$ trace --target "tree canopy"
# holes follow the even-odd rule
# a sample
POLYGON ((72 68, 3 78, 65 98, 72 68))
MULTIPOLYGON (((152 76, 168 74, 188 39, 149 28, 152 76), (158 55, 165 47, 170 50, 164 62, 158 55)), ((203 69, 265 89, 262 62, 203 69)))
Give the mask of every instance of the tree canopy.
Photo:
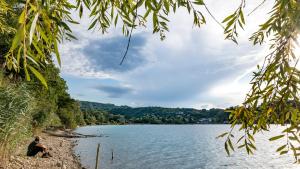
POLYGON ((88 124, 134 124, 138 123, 147 124, 210 124, 221 124, 228 123, 228 119, 229 113, 224 112, 224 109, 219 109, 213 108, 208 110, 204 109, 200 110, 191 108, 175 108, 153 107, 135 107, 135 108, 127 106, 117 106, 113 104, 95 103, 97 102, 80 101, 80 107, 83 113, 85 122, 88 124))
MULTIPOLYGON (((71 11, 76 10, 79 16, 87 12, 92 19, 92 23, 86 29, 96 29, 105 34, 110 26, 115 26, 119 23, 122 27, 123 34, 130 37, 133 29, 145 25, 146 21, 151 20, 153 33, 158 33, 163 40, 168 30, 168 17, 170 13, 175 13, 179 7, 186 9, 193 19, 193 24, 199 27, 207 22, 202 10, 208 10, 204 0, 76 0, 74 4, 69 0, 0 0, 0 31, 1 41, 11 44, 9 48, 1 48, 0 58, 10 74, 17 74, 29 80, 33 75, 47 88, 48 84, 42 73, 50 62, 54 54, 60 65, 61 61, 58 46, 65 39, 70 40, 75 39, 69 24, 79 24, 71 17, 71 11)), ((269 54, 265 58, 264 64, 259 66, 250 83, 252 87, 242 104, 231 111, 231 117, 232 128, 240 124, 239 128, 246 133, 240 139, 239 148, 244 147, 249 154, 256 149, 253 134, 269 129, 271 124, 287 125, 282 135, 273 137, 269 140, 284 138, 288 141, 276 150, 282 154, 293 151, 296 161, 300 153, 299 125, 300 121, 299 102, 299 71, 296 66, 300 57, 295 52, 298 37, 300 22, 300 0, 274 0, 274 4, 269 17, 249 39, 255 45, 260 45, 266 42, 270 42, 269 54)), ((225 38, 238 44, 238 31, 245 27, 244 9, 247 4, 247 0, 240 0, 240 5, 230 14, 224 17, 223 21, 225 38)), ((233 135, 230 131, 221 136, 226 136, 225 149, 229 153, 229 149, 235 150, 232 144, 233 135)))

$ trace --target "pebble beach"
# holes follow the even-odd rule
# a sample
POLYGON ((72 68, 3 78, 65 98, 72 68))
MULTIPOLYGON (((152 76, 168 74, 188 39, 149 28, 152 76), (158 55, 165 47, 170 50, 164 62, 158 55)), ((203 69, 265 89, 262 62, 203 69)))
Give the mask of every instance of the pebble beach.
POLYGON ((47 158, 41 158, 41 154, 39 154, 35 157, 27 157, 26 154, 27 146, 33 139, 25 142, 24 146, 20 147, 17 152, 13 155, 11 155, 5 165, 5 166, 0 164, 0 169, 35 169, 39 168, 50 169, 83 169, 80 164, 79 160, 76 156, 73 151, 73 146, 76 144, 73 139, 62 137, 53 136, 45 133, 40 134, 41 139, 41 143, 48 147, 50 152, 53 157, 47 158))

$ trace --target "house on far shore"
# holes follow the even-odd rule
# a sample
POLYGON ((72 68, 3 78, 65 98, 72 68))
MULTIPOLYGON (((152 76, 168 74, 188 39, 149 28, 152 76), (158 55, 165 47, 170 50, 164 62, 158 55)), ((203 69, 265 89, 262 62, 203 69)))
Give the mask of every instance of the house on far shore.
POLYGON ((202 119, 198 119, 200 120, 196 123, 201 124, 208 124, 212 122, 212 119, 210 118, 200 118, 202 119))

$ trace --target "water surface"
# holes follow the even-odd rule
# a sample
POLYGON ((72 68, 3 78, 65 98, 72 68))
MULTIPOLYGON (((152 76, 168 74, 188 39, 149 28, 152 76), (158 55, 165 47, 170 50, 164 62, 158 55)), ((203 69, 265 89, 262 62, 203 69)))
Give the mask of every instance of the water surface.
POLYGON ((300 164, 293 164, 294 160, 291 154, 281 156, 275 152, 280 145, 285 144, 283 140, 270 143, 268 139, 281 131, 283 127, 274 126, 271 131, 258 135, 256 142, 257 150, 254 155, 248 155, 242 150, 238 150, 229 157, 226 154, 224 148, 224 140, 214 138, 218 135, 229 130, 229 125, 124 125, 120 126, 116 125, 106 125, 104 126, 89 126, 78 128, 77 132, 84 134, 90 134, 103 135, 103 137, 87 138, 78 139, 78 144, 75 148, 75 152, 80 156, 81 161, 84 166, 90 169, 94 169, 95 158, 97 145, 99 143, 101 144, 100 161, 100 168, 103 169, 243 169, 247 168, 252 169, 276 168, 280 169, 287 168, 300 168, 300 164), (112 150, 114 154, 114 160, 111 159, 112 150))

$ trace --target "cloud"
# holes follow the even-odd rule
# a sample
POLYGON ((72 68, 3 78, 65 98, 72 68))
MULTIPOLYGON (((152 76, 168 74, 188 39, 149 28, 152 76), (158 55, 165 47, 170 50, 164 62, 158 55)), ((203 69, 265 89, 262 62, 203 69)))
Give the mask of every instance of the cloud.
POLYGON ((205 41, 196 40, 201 38, 202 33, 198 34, 191 32, 193 38, 186 40, 182 49, 169 50, 173 48, 164 42, 156 42, 153 46, 147 48, 152 50, 152 56, 157 60, 124 75, 116 76, 117 79, 134 87, 137 92, 133 95, 124 95, 124 99, 134 100, 135 102, 150 105, 170 106, 175 107, 180 106, 184 107, 190 105, 194 107, 200 107, 201 103, 208 105, 214 105, 220 107, 225 107, 229 105, 234 105, 239 103, 240 99, 245 93, 245 85, 248 81, 240 82, 239 79, 249 75, 253 67, 261 60, 261 56, 258 52, 261 48, 254 48, 249 44, 242 43, 238 46, 233 43, 225 43, 212 48, 210 43, 206 44, 205 41), (236 92, 229 99, 226 95, 230 90, 236 92), (230 85, 238 78, 239 84, 230 85), (225 95, 226 99, 221 97, 225 95), (227 88, 222 86, 228 86, 227 88))
POLYGON ((133 90, 132 88, 125 86, 113 86, 103 85, 99 85, 93 88, 96 89, 100 91, 104 92, 108 94, 108 97, 113 98, 119 98, 124 95, 132 92, 133 90))
POLYGON ((129 50, 125 60, 122 65, 119 64, 123 56, 129 39, 123 36, 118 36, 107 39, 101 39, 89 41, 83 48, 82 51, 83 55, 91 62, 91 66, 97 71, 112 72, 124 72, 129 71, 143 65, 146 61, 145 57, 143 57, 143 48, 146 42, 146 37, 140 34, 136 34, 132 37, 129 50))
MULTIPOLYGON (((85 39, 76 41, 68 42, 62 45, 61 49, 62 61, 62 73, 75 76, 79 76, 85 78, 113 78, 113 73, 117 72, 122 73, 133 70, 147 63, 147 58, 143 57, 144 47, 146 43, 146 36, 140 34, 136 34, 132 36, 129 50, 125 60, 122 65, 119 64, 124 54, 127 44, 128 37, 120 36, 110 37, 106 38, 90 39, 85 39)), ((78 34, 79 38, 84 35, 78 34)))
MULTIPOLYGON (((199 108, 226 107, 241 103, 249 87, 248 83, 252 72, 265 55, 266 46, 253 46, 248 40, 249 36, 257 29, 258 24, 262 23, 271 5, 267 4, 250 16, 246 15, 247 24, 246 29, 239 31, 239 45, 224 39, 223 30, 207 15, 207 24, 200 28, 192 28, 192 17, 188 15, 186 11, 179 9, 175 14, 170 16, 170 30, 165 41, 160 41, 158 35, 151 35, 151 24, 145 31, 137 30, 134 34, 127 58, 121 67, 119 64, 126 48, 127 38, 120 35, 121 29, 117 28, 108 34, 99 36, 96 32, 88 32, 77 26, 75 30, 81 40, 65 44, 61 47, 63 59, 63 76, 66 77, 73 97, 92 101, 109 102, 121 105, 146 106, 191 107, 199 108), (84 96, 77 95, 84 92, 84 96)), ((230 2, 217 0, 208 2, 208 6, 217 19, 221 20, 238 6, 238 2, 230 2)), ((254 0, 247 3, 246 14, 253 10, 260 1, 254 0)))

